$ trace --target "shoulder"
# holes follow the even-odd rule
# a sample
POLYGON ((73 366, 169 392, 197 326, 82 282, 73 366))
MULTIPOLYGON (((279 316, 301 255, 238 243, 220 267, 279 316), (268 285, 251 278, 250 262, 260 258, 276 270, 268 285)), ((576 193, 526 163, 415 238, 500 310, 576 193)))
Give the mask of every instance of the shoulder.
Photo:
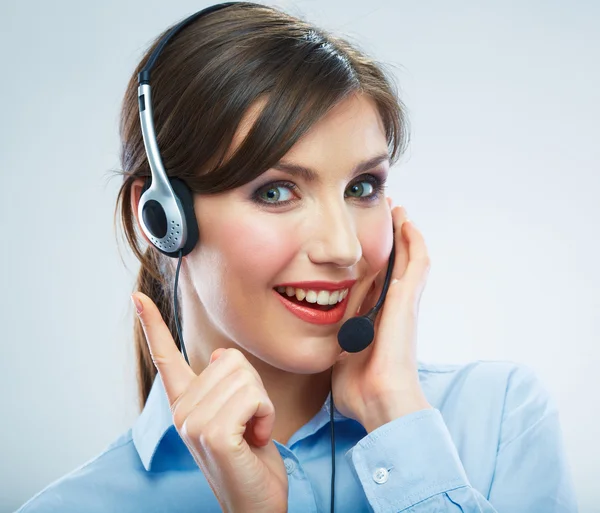
POLYGON ((500 360, 478 360, 464 364, 431 364, 419 363, 419 376, 424 392, 434 407, 438 408, 448 423, 455 425, 480 421, 489 427, 491 423, 497 425, 497 435, 501 443, 506 443, 521 433, 525 428, 546 417, 556 413, 556 406, 546 386, 534 369, 526 364, 500 360))
POLYGON ((114 441, 100 454, 46 487, 23 505, 16 513, 103 513, 117 511, 121 513, 137 513, 141 511, 175 511, 188 512, 197 511, 197 505, 202 503, 205 513, 220 511, 219 504, 210 487, 194 460, 174 429, 168 431, 164 437, 161 458, 156 459, 151 472, 144 467, 134 443, 131 429, 114 441))
POLYGON ((101 453, 66 475, 50 484, 27 501, 16 513, 45 513, 56 512, 67 513, 117 510, 120 498, 119 493, 126 494, 127 490, 114 485, 120 482, 125 485, 129 474, 144 470, 133 444, 130 429, 114 441, 101 453))
POLYGON ((547 389, 534 369, 526 364, 502 360, 478 360, 464 364, 435 364, 419 362, 419 377, 423 387, 428 387, 439 396, 446 395, 451 390, 458 392, 468 392, 476 388, 480 395, 500 392, 503 397, 526 396, 541 399, 548 394, 547 389))

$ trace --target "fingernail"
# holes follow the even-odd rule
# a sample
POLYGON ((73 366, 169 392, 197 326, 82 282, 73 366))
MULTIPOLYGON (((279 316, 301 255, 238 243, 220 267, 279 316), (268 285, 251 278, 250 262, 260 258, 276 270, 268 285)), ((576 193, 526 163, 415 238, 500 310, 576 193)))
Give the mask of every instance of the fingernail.
POLYGON ((135 307, 136 311, 138 315, 142 313, 143 309, 143 306, 139 299, 133 294, 132 293, 131 298, 133 303, 135 307))
POLYGON ((211 364, 219 358, 222 353, 222 351, 220 352, 216 352, 219 351, 218 349, 212 352, 210 359, 209 364, 211 364), (215 354, 215 353, 217 353, 216 357, 215 354))
POLYGON ((338 356, 336 360, 338 362, 343 360, 347 358, 349 354, 348 352, 344 351, 342 351, 338 356))

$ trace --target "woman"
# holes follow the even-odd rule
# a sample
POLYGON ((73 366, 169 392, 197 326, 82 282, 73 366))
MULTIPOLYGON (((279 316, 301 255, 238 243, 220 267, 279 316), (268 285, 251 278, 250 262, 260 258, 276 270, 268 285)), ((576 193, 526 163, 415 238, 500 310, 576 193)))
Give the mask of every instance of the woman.
POLYGON ((467 365, 426 365, 416 360, 418 309, 430 265, 423 235, 384 194, 386 177, 408 142, 404 108, 382 67, 343 40, 270 7, 240 2, 204 14, 171 36, 154 64, 152 114, 162 161, 172 183, 178 179, 190 189, 199 240, 176 260, 157 248, 137 210, 151 174, 139 117, 150 98, 138 100, 138 76, 167 32, 154 43, 131 78, 123 103, 121 135, 124 182, 117 201, 126 237, 142 265, 133 299, 138 317, 135 326, 141 413, 134 426, 99 456, 42 491, 19 511, 317 512, 336 507, 338 511, 485 512, 572 512, 577 510, 555 404, 530 368, 508 362, 477 362, 467 365), (341 325, 350 318, 371 311, 381 294, 385 301, 375 321, 373 342, 360 352, 343 352, 337 340, 341 325), (391 253, 394 257, 389 287, 383 283, 391 253))

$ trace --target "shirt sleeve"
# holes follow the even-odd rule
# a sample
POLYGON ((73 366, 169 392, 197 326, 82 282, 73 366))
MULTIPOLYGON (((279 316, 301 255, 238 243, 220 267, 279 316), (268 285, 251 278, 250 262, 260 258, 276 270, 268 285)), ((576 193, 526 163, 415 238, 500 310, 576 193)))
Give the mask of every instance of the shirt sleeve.
POLYGON ((557 409, 546 390, 528 367, 518 366, 508 382, 493 479, 487 499, 471 485, 440 411, 434 408, 417 411, 394 420, 372 431, 347 452, 346 456, 358 479, 374 512, 446 513, 529 513, 536 511, 547 513, 577 513, 577 505, 562 440, 557 409))

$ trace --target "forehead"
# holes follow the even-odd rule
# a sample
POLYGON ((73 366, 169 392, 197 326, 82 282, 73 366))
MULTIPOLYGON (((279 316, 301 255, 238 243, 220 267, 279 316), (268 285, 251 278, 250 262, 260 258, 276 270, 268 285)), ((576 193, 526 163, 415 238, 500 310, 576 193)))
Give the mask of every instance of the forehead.
MULTIPOLYGON (((371 98, 363 94, 353 94, 337 104, 325 115, 314 124, 309 131, 300 138, 282 159, 282 163, 302 163, 319 169, 327 166, 327 162, 335 161, 337 166, 346 164, 353 166, 361 160, 388 152, 387 141, 384 125, 375 103, 371 98)), ((266 104, 267 99, 263 98, 252 105, 244 115, 234 136, 231 149, 231 153, 241 144, 266 104)))

